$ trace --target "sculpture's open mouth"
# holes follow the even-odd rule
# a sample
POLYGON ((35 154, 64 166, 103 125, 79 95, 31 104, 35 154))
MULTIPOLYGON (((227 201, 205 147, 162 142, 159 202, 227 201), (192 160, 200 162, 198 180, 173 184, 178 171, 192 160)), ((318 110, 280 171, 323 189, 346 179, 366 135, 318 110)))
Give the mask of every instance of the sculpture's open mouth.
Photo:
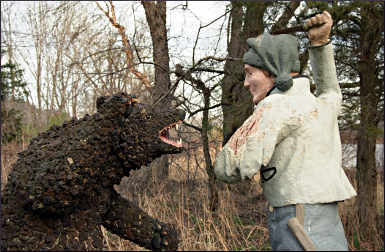
POLYGON ((182 139, 180 138, 178 134, 179 126, 182 122, 181 120, 179 121, 171 124, 165 127, 160 131, 159 132, 159 137, 162 141, 166 143, 174 146, 179 148, 182 147, 182 139))

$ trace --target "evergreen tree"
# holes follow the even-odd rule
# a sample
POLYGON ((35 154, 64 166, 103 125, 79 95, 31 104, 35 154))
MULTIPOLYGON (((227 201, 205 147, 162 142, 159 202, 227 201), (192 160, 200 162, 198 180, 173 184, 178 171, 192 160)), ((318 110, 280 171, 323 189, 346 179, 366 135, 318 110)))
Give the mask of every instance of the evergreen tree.
MULTIPOLYGON (((1 143, 5 144, 14 140, 20 141, 20 137, 22 134, 22 128, 23 112, 14 108, 10 108, 6 105, 8 101, 17 102, 23 102, 28 93, 25 88, 26 84, 23 78, 23 70, 19 69, 17 65, 10 62, 1 65, 0 86, 1 115, 1 143)), ((2 56, 5 52, 3 49, 1 53, 2 56)))

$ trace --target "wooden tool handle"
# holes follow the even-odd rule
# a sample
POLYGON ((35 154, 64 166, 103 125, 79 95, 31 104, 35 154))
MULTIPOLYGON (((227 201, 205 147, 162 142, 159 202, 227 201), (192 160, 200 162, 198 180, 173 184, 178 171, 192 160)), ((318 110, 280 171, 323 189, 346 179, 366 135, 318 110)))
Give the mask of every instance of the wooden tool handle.
POLYGON ((301 225, 296 217, 289 219, 288 224, 289 227, 294 234, 297 239, 306 251, 314 251, 316 250, 314 245, 306 233, 302 225, 301 225))

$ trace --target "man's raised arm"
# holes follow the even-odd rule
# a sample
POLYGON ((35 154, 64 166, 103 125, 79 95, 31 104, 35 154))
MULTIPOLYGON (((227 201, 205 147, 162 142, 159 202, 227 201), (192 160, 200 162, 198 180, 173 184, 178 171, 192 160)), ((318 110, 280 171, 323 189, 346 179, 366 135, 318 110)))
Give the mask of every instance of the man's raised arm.
POLYGON ((317 94, 319 98, 329 100, 336 102, 337 108, 339 111, 342 99, 341 91, 337 80, 335 63, 332 46, 329 39, 330 30, 333 22, 330 15, 326 10, 321 14, 319 14, 306 21, 309 26, 316 24, 325 23, 321 26, 316 28, 311 28, 308 33, 308 36, 311 44, 310 49, 310 59, 315 81, 317 88, 317 94))

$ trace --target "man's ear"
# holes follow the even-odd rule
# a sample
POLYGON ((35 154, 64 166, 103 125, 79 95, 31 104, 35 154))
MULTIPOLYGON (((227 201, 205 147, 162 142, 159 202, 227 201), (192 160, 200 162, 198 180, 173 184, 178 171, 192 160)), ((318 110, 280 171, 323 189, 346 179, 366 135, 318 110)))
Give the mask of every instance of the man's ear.
POLYGON ((276 78, 273 74, 266 70, 262 69, 263 74, 267 77, 271 79, 273 83, 275 82, 275 78, 276 78))
POLYGON ((273 75, 268 71, 264 69, 261 69, 261 70, 266 77, 273 77, 273 75))

